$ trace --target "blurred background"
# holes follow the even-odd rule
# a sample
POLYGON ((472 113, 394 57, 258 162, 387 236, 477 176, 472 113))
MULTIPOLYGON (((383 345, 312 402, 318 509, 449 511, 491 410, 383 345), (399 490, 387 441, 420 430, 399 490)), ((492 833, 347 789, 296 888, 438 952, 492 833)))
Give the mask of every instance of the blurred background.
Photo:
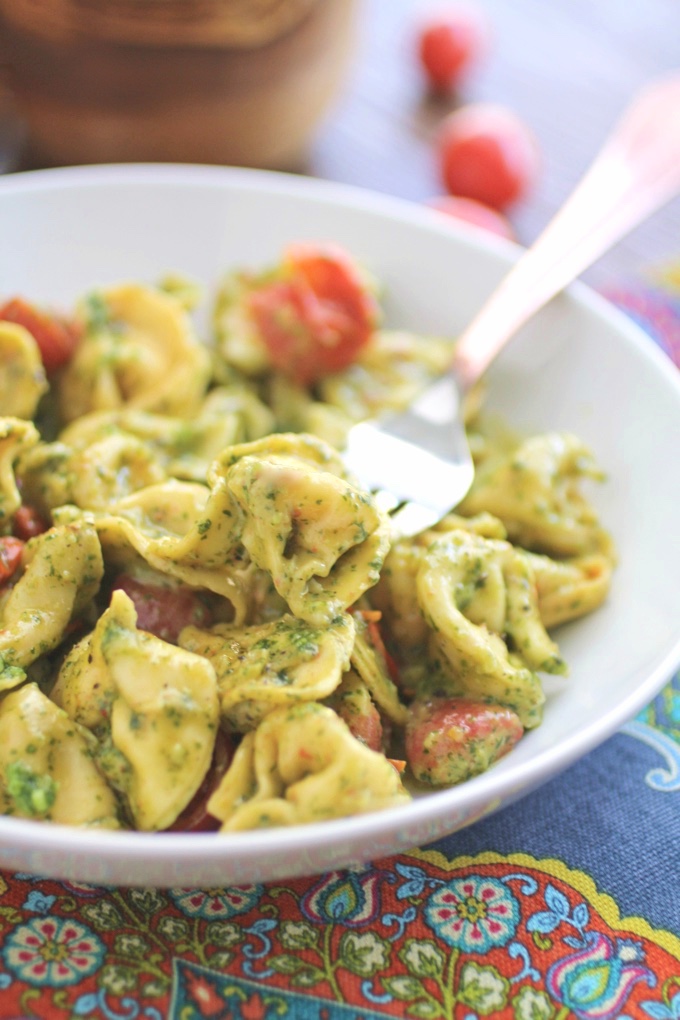
MULTIPOLYGON (((0 171, 73 163, 150 160, 228 163, 288 170, 352 184, 423 202, 447 191, 441 172, 440 138, 443 121, 456 109, 481 102, 500 104, 512 111, 535 140, 538 161, 517 199, 501 209, 518 241, 529 244, 571 190, 632 93, 651 77, 680 67, 680 6, 677 0, 473 0, 466 7, 484 19, 488 32, 450 88, 433 88, 418 49, 424 24, 434 11, 459 9, 461 5, 411 0, 0 0, 0 171)), ((676 201, 641 227, 585 275, 595 285, 677 257, 680 252, 680 204, 676 201)))

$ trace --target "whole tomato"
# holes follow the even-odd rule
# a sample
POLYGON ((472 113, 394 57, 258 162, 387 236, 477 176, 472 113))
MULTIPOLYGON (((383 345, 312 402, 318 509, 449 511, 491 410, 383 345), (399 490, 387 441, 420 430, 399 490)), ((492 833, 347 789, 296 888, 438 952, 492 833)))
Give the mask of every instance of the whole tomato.
POLYGON ((478 64, 487 51, 490 35, 489 22, 481 8, 473 4, 451 3, 432 9, 421 17, 416 33, 417 56, 427 82, 433 92, 445 94, 455 90, 474 66, 478 64))
POLYGON ((446 116, 440 125, 436 145, 440 175, 446 190, 450 195, 472 199, 501 211, 527 195, 535 184, 539 170, 539 149, 533 133, 516 113, 498 104, 477 103, 464 106, 446 116))
POLYGON ((442 195, 429 199, 426 204, 430 207, 455 219, 460 220, 510 240, 515 240, 515 233, 509 220, 501 212, 473 199, 450 195, 442 195))

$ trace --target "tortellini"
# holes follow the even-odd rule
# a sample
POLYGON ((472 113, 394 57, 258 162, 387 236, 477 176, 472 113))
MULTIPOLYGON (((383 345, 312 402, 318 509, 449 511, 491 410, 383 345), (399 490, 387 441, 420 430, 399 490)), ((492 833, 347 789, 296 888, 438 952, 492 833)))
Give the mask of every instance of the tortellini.
POLYGON ((426 553, 416 579, 418 599, 424 615, 432 629, 431 643, 441 657, 446 692, 484 698, 514 709, 526 728, 540 723, 544 695, 540 681, 534 670, 562 673, 565 669, 556 647, 543 628, 532 592, 527 565, 521 561, 522 554, 509 546, 505 549, 485 548, 468 533, 460 532, 435 545, 426 553), (513 656, 502 636, 507 633, 518 652, 513 656))
POLYGON ((388 545, 388 522, 367 494, 336 475, 342 464, 331 449, 313 437, 277 436, 226 449, 207 474, 210 487, 172 479, 149 485, 113 503, 106 512, 94 513, 94 523, 107 554, 122 567, 137 554, 154 569, 195 586, 205 587, 227 599, 233 607, 235 624, 243 623, 252 605, 249 599, 254 575, 260 570, 268 573, 277 592, 298 617, 316 625, 328 622, 341 613, 375 583, 388 545))
POLYGON ((514 709, 526 728, 539 724, 545 698, 538 673, 566 674, 566 665, 545 627, 580 614, 577 606, 566 602, 577 590, 593 609, 607 594, 609 570, 602 561, 566 561, 562 563, 520 549, 501 539, 484 535, 503 533, 502 525, 486 515, 467 521, 455 517, 413 542, 401 541, 390 552, 376 597, 392 632, 401 636, 403 682, 414 691, 480 698, 514 709))
POLYGON ((210 359, 207 349, 197 340, 190 320, 179 301, 155 288, 132 283, 94 293, 83 303, 84 337, 58 384, 60 413, 65 421, 71 421, 89 412, 119 408, 125 406, 165 414, 190 416, 197 412, 210 380, 210 359))
POLYGON ((397 771, 382 755, 366 747, 352 736, 346 724, 330 709, 313 701, 286 708, 278 708, 268 714, 258 728, 244 737, 236 751, 233 762, 208 803, 209 812, 222 821, 222 832, 312 822, 396 806, 409 799, 397 771))
POLYGON ((33 683, 28 683, 5 697, 0 704, 0 812, 18 817, 49 820, 55 823, 86 827, 115 829, 120 827, 118 804, 115 795, 94 762, 96 741, 87 729, 77 724, 33 683))
POLYGON ((214 666, 217 676, 222 717, 227 727, 243 733, 255 726, 274 708, 302 701, 322 700, 339 685, 343 671, 348 667, 355 637, 354 620, 347 614, 342 614, 321 630, 288 614, 274 621, 246 628, 217 624, 210 633, 191 626, 180 633, 180 645, 207 658, 214 666))
POLYGON ((38 431, 32 423, 13 417, 0 418, 0 527, 6 524, 21 505, 22 499, 17 483, 15 467, 22 454, 36 446, 40 438, 38 431))
POLYGON ((297 616, 315 625, 327 623, 352 604, 376 582, 389 545, 389 521, 368 494, 334 473, 320 470, 275 444, 271 452, 252 444, 235 452, 228 451, 230 461, 226 483, 244 519, 241 539, 253 562, 270 574, 276 589, 297 616))
POLYGON ((27 495, 44 511, 49 512, 67 503, 89 510, 105 510, 114 501, 148 486, 163 481, 166 477, 149 447, 133 436, 120 433, 103 437, 81 449, 72 450, 62 442, 41 445, 21 460, 20 473, 27 495))
POLYGON ((611 557, 604 554, 596 554, 560 561, 536 554, 527 554, 535 578, 539 612, 545 627, 552 628, 591 612, 601 605, 609 592, 614 564, 611 557))
POLYGON ((189 421, 167 414, 160 414, 128 407, 112 411, 97 411, 79 418, 62 430, 59 441, 78 450, 83 450, 111 436, 123 435, 138 440, 154 458, 162 476, 204 483, 212 461, 228 446, 258 438, 271 432, 276 424, 272 411, 250 390, 244 387, 218 386, 211 390, 202 402, 195 416, 189 421))
POLYGON ((24 327, 10 322, 0 321, 0 364, 2 368, 0 375, 0 410, 3 415, 26 419, 31 419, 36 412, 40 399, 48 388, 45 372, 38 347, 31 334, 24 327))
POLYGON ((94 522, 107 557, 120 568, 126 569, 138 558, 155 570, 193 586, 205 588, 222 596, 233 606, 236 622, 243 621, 249 605, 250 584, 254 570, 253 565, 244 561, 238 542, 238 522, 228 493, 217 491, 212 496, 207 486, 171 479, 160 484, 148 487, 117 502, 106 512, 94 515, 94 522))
POLYGON ((458 512, 466 515, 486 511, 498 517, 504 524, 511 541, 521 546, 559 557, 576 556, 610 548, 610 540, 601 527, 596 512, 580 491, 580 481, 586 477, 601 480, 602 474, 595 464, 591 451, 576 437, 568 433, 549 433, 528 439, 496 457, 490 457, 480 465, 470 492, 458 507, 458 512))
POLYGON ((109 609, 102 615, 93 632, 76 645, 65 660, 52 693, 53 700, 77 723, 89 729, 100 743, 94 755, 99 768, 124 799, 135 826, 142 830, 157 830, 169 827, 195 794, 210 765, 218 724, 218 700, 215 673, 208 660, 136 629, 136 614, 132 601, 121 591, 114 591, 109 609))
POLYGON ((64 637, 69 623, 85 610, 98 591, 104 568, 100 545, 93 527, 85 522, 56 526, 32 540, 26 548, 24 573, 0 604, 0 656, 7 668, 0 673, 0 691, 17 685, 23 677, 17 668, 25 668, 41 656, 57 647, 64 637))

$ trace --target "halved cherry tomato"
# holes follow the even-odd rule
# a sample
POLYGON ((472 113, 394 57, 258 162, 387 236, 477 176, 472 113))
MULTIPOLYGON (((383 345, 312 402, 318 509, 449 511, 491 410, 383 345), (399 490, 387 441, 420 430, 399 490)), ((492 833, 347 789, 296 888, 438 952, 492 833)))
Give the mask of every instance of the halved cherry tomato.
POLYGON ((123 590, 133 601, 138 617, 137 624, 140 630, 144 630, 168 642, 176 643, 180 632, 185 626, 192 625, 205 628, 212 623, 212 613, 197 591, 186 587, 167 587, 141 582, 128 575, 121 575, 114 581, 113 588, 123 590))
POLYGON ((22 540, 26 541, 48 530, 50 525, 34 507, 27 505, 23 505, 18 508, 14 515, 12 529, 15 536, 22 540))
POLYGON ((410 714, 405 733, 406 756, 413 773, 419 781, 434 785, 453 785, 484 771, 495 761, 511 750, 523 734, 523 727, 515 712, 503 706, 459 698, 434 697, 430 699, 416 700, 410 705, 410 714))
POLYGON ((25 543, 20 539, 13 536, 0 537, 0 585, 4 585, 9 581, 20 566, 23 550, 25 543))
POLYGON ((369 339, 377 323, 377 304, 348 255, 339 247, 331 245, 296 244, 289 247, 284 254, 282 278, 258 286, 249 296, 249 310, 259 335, 266 346, 273 366, 303 385, 310 385, 325 375, 339 371, 351 363, 369 339))
POLYGON ((417 54, 429 85, 435 92, 446 93, 456 88, 465 76, 480 59, 487 47, 489 32, 488 22, 480 7, 472 4, 451 3, 423 15, 417 30, 417 54))
POLYGON ((501 211, 527 194, 533 185, 538 173, 538 147, 533 135, 525 123, 512 110, 496 104, 476 103, 462 107, 445 117, 441 124, 436 144, 442 180, 448 193, 475 200, 501 211))
POLYGON ((453 218, 461 220, 500 236, 511 240, 515 239, 514 231, 508 219, 501 212, 473 199, 450 195, 441 195, 426 201, 428 206, 453 218))
POLYGON ((353 736, 370 749, 377 751, 383 750, 385 742, 381 715, 376 705, 371 701, 365 707, 364 711, 356 711, 352 704, 341 699, 334 707, 338 715, 344 720, 353 736))
POLYGON ((231 763, 233 756, 233 749, 232 742, 226 734, 220 730, 217 735, 211 765, 203 781, 193 798, 171 826, 166 831, 186 832, 215 831, 220 827, 220 821, 207 812, 207 803, 231 763))
POLYGON ((0 320, 8 321, 23 326, 34 338, 39 348, 45 369, 48 373, 56 371, 70 360, 80 340, 80 333, 75 325, 38 308, 21 297, 13 297, 0 307, 0 320))

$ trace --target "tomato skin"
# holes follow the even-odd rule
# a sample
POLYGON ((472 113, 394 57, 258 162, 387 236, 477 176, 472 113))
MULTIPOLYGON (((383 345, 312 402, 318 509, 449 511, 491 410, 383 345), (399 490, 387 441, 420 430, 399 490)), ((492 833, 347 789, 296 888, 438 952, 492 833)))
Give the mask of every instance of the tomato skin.
POLYGON ((427 205, 432 208, 453 218, 461 220, 492 233, 510 240, 515 240, 515 234, 512 226, 507 218, 500 212, 476 200, 452 195, 443 195, 428 200, 427 205))
POLYGON ((410 716, 405 733, 406 756, 413 773, 420 782, 438 786, 456 784, 484 771, 494 762, 510 751, 524 733, 519 717, 510 709, 496 704, 487 704, 462 698, 433 697, 414 701, 410 707, 410 716))
POLYGON ((441 178, 447 192, 452 195, 476 200, 501 212, 528 194, 537 179, 539 167, 538 147, 532 132, 513 111, 496 104, 477 103, 464 106, 448 115, 441 123, 436 143, 436 148, 441 178))
POLYGON ((337 714, 344 720, 353 736, 370 749, 376 751, 382 751, 385 743, 385 736, 383 732, 382 718, 378 709, 372 701, 367 710, 361 713, 354 711, 343 700, 336 707, 337 714))
POLYGON ((0 537, 0 586, 6 584, 13 576, 20 566, 25 543, 19 538, 12 536, 0 537))
POLYGON ((23 326, 32 335, 38 346, 46 372, 51 374, 65 365, 71 358, 80 340, 80 334, 76 326, 36 307, 21 297, 13 297, 0 307, 0 319, 23 326))
POLYGON ((185 587, 168 588, 139 581, 128 575, 121 575, 114 581, 113 589, 122 589, 133 601, 138 617, 137 624, 140 630, 144 630, 170 643, 177 643, 180 631, 187 625, 206 627, 212 623, 212 615, 198 593, 192 589, 185 587))
POLYGON ((347 254, 337 246, 301 244, 288 246, 284 254, 281 278, 255 287, 249 298, 248 309, 259 336, 267 348, 272 366, 302 385, 310 385, 325 375, 340 371, 354 360, 373 332, 377 321, 377 305, 347 254))
POLYGON ((48 530, 50 525, 34 507, 27 505, 23 505, 18 508, 14 515, 12 529, 15 536, 24 541, 27 541, 48 530))
POLYGON ((434 93, 448 94, 458 87, 474 65, 480 60, 487 48, 489 36, 489 25, 480 8, 472 5, 452 3, 432 11, 420 21, 416 38, 418 59, 429 86, 434 93))
POLYGON ((219 830, 221 822, 207 811, 207 804, 212 794, 218 786, 222 778, 232 761, 234 750, 232 743, 227 734, 219 730, 217 735, 211 764, 202 783, 193 798, 171 826, 163 831, 174 832, 207 832, 219 830))

